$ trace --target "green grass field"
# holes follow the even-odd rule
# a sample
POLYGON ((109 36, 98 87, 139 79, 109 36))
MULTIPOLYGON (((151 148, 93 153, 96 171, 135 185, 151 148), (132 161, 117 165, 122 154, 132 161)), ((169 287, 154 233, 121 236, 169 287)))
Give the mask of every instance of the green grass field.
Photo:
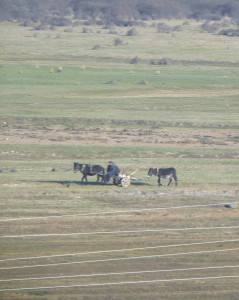
POLYGON ((148 22, 148 26, 137 28, 139 36, 127 37, 127 28, 115 27, 117 34, 110 34, 108 29, 90 25, 91 33, 83 33, 83 27, 59 28, 55 31, 36 31, 30 28, 7 23, 0 24, 0 71, 0 141, 0 186, 1 190, 0 215, 0 299, 58 299, 102 299, 106 300, 131 299, 195 300, 200 299, 230 300, 239 298, 238 283, 238 208, 228 208, 224 205, 237 203, 239 195, 238 176, 239 143, 238 102, 239 48, 238 39, 201 32, 201 22, 180 20, 164 20, 170 25, 182 25, 182 31, 167 33, 158 33, 154 22, 148 22), (91 177, 88 185, 81 183, 81 174, 73 172, 73 162, 96 163, 106 167, 109 160, 114 160, 127 175, 137 169, 135 181, 127 188, 99 184, 91 177), (179 185, 167 187, 167 179, 163 180, 163 187, 158 187, 156 178, 147 179, 147 172, 150 166, 177 168, 179 185), (167 65, 151 64, 167 56, 171 62, 167 65), (140 59, 137 64, 130 64, 130 60, 136 56, 140 59), (118 36, 123 42, 115 47, 114 41, 118 36))

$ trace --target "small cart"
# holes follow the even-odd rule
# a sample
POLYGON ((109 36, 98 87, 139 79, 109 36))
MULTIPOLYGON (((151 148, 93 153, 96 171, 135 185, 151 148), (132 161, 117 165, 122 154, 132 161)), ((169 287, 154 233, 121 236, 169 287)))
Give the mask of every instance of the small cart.
POLYGON ((116 186, 127 187, 130 185, 132 179, 133 180, 138 180, 134 177, 131 176, 138 170, 136 170, 129 175, 123 174, 119 174, 119 175, 115 177, 113 181, 116 186))

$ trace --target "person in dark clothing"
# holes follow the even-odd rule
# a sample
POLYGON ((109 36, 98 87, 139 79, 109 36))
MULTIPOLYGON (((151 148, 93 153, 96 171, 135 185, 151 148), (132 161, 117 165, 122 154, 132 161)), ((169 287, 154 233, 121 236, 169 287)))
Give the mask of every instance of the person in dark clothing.
POLYGON ((109 161, 109 163, 107 167, 108 180, 109 182, 110 178, 113 178, 113 183, 116 184, 116 178, 119 174, 121 171, 118 166, 111 161, 109 161))

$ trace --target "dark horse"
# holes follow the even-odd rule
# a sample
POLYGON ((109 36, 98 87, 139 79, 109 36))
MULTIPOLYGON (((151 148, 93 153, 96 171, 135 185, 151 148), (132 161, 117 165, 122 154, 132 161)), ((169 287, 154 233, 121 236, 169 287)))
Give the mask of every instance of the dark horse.
POLYGON ((170 168, 155 168, 151 167, 148 172, 148 178, 149 178, 154 175, 154 176, 158 176, 158 185, 161 186, 162 186, 161 182, 161 178, 169 178, 169 182, 167 186, 169 186, 171 183, 173 178, 175 182, 175 186, 177 186, 177 178, 176 169, 172 167, 170 168))
POLYGON ((97 182, 99 182, 100 177, 102 180, 102 182, 104 182, 105 176, 105 171, 103 167, 99 165, 83 164, 76 162, 74 164, 74 172, 80 171, 83 175, 82 180, 83 183, 84 179, 87 183, 87 176, 93 176, 97 175, 97 182))

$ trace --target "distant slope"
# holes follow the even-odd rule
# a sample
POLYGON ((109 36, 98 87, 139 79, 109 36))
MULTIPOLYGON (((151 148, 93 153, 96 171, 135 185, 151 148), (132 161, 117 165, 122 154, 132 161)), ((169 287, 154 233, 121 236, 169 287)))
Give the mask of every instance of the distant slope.
POLYGON ((200 0, 149 0, 93 0, 0 0, 0 21, 16 20, 23 21, 29 20, 34 21, 43 21, 47 18, 54 16, 63 17, 71 15, 77 18, 110 20, 127 18, 142 19, 171 18, 180 18, 185 17, 190 18, 213 19, 219 19, 227 15, 235 20, 239 20, 239 0, 200 0))

